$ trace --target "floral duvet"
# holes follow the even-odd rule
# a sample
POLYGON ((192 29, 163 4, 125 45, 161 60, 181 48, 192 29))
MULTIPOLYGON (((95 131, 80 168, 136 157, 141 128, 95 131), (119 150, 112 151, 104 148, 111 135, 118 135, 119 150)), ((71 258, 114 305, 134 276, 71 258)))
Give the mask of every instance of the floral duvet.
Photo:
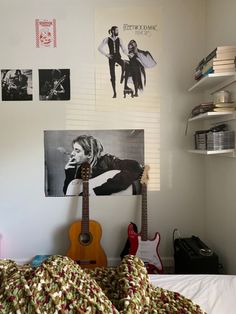
POLYGON ((96 268, 93 270, 83 269, 71 259, 64 256, 55 255, 50 257, 39 266, 34 268, 28 264, 21 266, 10 260, 0 260, 0 313, 13 314, 38 313, 42 314, 83 313, 89 313, 106 314, 115 313, 129 314, 156 313, 199 314, 204 313, 199 306, 178 293, 160 288, 154 288, 151 284, 145 267, 143 263, 138 257, 127 255, 116 268, 96 268))

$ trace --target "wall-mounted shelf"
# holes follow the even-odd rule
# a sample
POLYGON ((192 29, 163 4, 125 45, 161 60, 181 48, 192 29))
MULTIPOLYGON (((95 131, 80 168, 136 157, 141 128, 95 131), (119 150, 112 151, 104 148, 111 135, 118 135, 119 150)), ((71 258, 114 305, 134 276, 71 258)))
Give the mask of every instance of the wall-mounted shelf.
POLYGON ((223 150, 189 150, 189 152, 197 154, 208 155, 212 155, 227 154, 231 154, 231 158, 232 157, 236 156, 234 155, 235 153, 235 149, 227 149, 223 150))
POLYGON ((236 72, 226 72, 224 73, 215 73, 209 74, 203 78, 198 81, 198 82, 188 89, 189 92, 194 91, 203 92, 203 91, 212 89, 214 86, 214 91, 210 92, 213 93, 220 90, 225 88, 230 85, 236 81, 236 72))
MULTIPOLYGON (((202 92, 207 91, 212 94, 220 90, 222 90, 228 86, 236 82, 236 72, 227 72, 223 73, 215 73, 209 74, 200 80, 195 84, 189 88, 189 92, 195 91, 202 92)), ((228 111, 226 112, 207 112, 194 117, 188 119, 188 122, 199 120, 205 120, 216 119, 217 123, 222 123, 222 120, 227 121, 236 120, 236 111, 228 111)), ((199 150, 193 149, 188 152, 192 153, 204 155, 214 155, 230 157, 236 157, 236 149, 212 150, 199 150)))
POLYGON ((192 118, 188 119, 189 123, 190 122, 198 120, 206 120, 208 119, 221 117, 226 116, 232 116, 232 119, 236 118, 235 117, 235 112, 205 112, 207 113, 200 114, 192 118))

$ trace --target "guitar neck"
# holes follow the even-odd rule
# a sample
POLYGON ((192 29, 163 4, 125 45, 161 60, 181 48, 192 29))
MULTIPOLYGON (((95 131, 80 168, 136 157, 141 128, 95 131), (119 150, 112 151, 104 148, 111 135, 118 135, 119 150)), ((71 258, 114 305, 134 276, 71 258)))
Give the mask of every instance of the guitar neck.
POLYGON ((147 241, 148 239, 148 229, 147 212, 147 186, 146 184, 142 184, 142 209, 141 226, 141 237, 142 241, 147 241))
POLYGON ((60 79, 59 80, 56 84, 51 90, 49 94, 51 96, 53 96, 53 94, 62 82, 65 80, 66 76, 65 75, 60 79))
POLYGON ((83 191, 82 208, 82 233, 86 234, 89 233, 89 182, 87 181, 83 181, 83 191))

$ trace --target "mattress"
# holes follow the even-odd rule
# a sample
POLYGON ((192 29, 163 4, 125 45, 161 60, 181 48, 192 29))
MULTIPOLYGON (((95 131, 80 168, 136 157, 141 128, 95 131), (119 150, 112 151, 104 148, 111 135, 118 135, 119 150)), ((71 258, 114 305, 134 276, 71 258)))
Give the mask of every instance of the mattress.
POLYGON ((153 285, 161 287, 170 290, 178 292, 190 299, 194 302, 201 306, 201 308, 209 314, 236 314, 236 276, 230 275, 150 275, 150 279, 153 285))

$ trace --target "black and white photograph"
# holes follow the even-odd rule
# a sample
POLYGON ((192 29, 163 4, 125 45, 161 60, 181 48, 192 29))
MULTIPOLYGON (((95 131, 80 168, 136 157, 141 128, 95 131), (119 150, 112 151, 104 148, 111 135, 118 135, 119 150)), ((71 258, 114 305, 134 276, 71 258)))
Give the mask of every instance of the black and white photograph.
POLYGON ((59 100, 57 101, 64 100, 70 100, 70 69, 40 69, 39 72, 39 99, 45 101, 53 100, 51 101, 59 100))
POLYGON ((2 101, 26 101, 31 100, 33 99, 32 90, 33 92, 32 81, 32 70, 28 69, 3 69, 5 70, 1 70, 1 81, 2 97, 2 101))
POLYGON ((142 175, 144 164, 144 129, 132 129, 130 130, 49 130, 44 132, 45 168, 45 195, 57 197, 70 196, 81 196, 83 191, 83 176, 81 172, 82 166, 85 163, 89 164, 90 169, 89 180, 89 196, 110 195, 136 195, 141 194, 141 187, 140 180, 142 175))

